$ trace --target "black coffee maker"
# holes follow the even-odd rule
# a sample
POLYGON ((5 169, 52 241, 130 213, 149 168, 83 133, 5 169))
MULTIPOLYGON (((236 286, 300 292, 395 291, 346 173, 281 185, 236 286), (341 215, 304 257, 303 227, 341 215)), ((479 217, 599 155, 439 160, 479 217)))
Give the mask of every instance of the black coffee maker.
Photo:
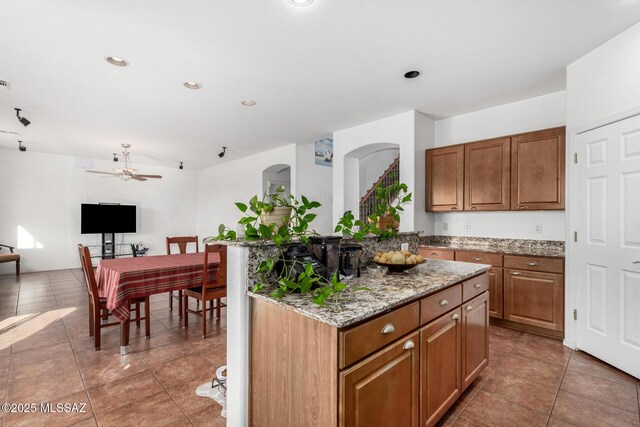
POLYGON ((352 276, 360 277, 360 255, 363 248, 360 244, 343 244, 340 248, 340 265, 339 270, 341 275, 347 278, 354 277, 352 276))
POLYGON ((326 268, 307 247, 301 244, 291 245, 284 254, 284 259, 281 259, 276 265, 277 271, 281 274, 285 274, 288 279, 295 281, 300 274, 304 271, 307 264, 311 264, 313 268, 314 272, 326 278, 326 268))
POLYGON ((309 238, 311 250, 319 261, 326 267, 326 273, 325 278, 330 281, 333 275, 339 272, 340 248, 342 237, 336 236, 311 236, 309 238))

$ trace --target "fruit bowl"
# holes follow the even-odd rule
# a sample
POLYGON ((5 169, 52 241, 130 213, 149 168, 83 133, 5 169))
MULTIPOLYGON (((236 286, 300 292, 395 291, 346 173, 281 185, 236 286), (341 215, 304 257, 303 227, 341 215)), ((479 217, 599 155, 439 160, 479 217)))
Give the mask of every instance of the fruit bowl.
POLYGON ((380 266, 387 267, 389 272, 394 273, 400 273, 411 269, 417 266, 426 262, 426 261, 420 262, 422 263, 410 264, 398 264, 384 263, 373 261, 376 265, 380 266))

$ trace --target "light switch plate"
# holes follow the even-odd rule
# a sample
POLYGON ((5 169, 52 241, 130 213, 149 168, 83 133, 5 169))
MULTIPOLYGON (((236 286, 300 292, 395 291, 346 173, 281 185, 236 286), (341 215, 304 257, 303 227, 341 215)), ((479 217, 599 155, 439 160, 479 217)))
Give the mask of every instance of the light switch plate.
POLYGON ((409 244, 407 243, 401 243, 401 250, 407 250, 407 252, 409 248, 409 244))

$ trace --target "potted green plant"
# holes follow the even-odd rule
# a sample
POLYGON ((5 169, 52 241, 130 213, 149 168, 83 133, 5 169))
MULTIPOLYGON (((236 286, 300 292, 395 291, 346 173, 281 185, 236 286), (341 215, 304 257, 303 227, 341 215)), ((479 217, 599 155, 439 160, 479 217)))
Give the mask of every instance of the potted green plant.
POLYGON ((409 193, 407 185, 396 180, 391 185, 385 186, 379 185, 375 191, 375 199, 376 201, 373 212, 367 219, 356 219, 353 213, 350 211, 345 212, 338 222, 334 230, 336 233, 340 232, 345 236, 351 236, 357 241, 362 241, 366 235, 371 234, 377 235, 380 241, 386 240, 392 238, 397 237, 400 220, 400 215, 404 210, 403 205, 412 201, 412 193, 409 193))
MULTIPOLYGON (((261 223, 269 227, 272 223, 278 226, 286 226, 291 218, 293 208, 292 203, 294 200, 293 196, 285 197, 285 186, 281 185, 276 188, 274 193, 269 194, 268 192, 264 194, 262 201, 258 202, 261 211, 260 215, 261 223)), ((270 183, 268 187, 271 187, 270 183)))

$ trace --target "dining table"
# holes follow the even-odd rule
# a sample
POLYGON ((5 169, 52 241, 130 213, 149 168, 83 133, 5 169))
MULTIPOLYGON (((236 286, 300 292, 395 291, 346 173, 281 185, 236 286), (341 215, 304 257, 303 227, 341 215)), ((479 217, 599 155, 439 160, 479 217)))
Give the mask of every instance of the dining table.
MULTIPOLYGON (((130 306, 129 302, 132 298, 145 297, 156 294, 193 288, 202 285, 204 266, 204 253, 190 253, 188 254, 162 255, 101 260, 97 268, 96 275, 100 297, 105 298, 107 308, 121 323, 122 329, 120 346, 122 354, 128 354, 130 319, 130 306)), ((209 254, 208 272, 213 276, 217 273, 220 261, 219 254, 209 254)))

